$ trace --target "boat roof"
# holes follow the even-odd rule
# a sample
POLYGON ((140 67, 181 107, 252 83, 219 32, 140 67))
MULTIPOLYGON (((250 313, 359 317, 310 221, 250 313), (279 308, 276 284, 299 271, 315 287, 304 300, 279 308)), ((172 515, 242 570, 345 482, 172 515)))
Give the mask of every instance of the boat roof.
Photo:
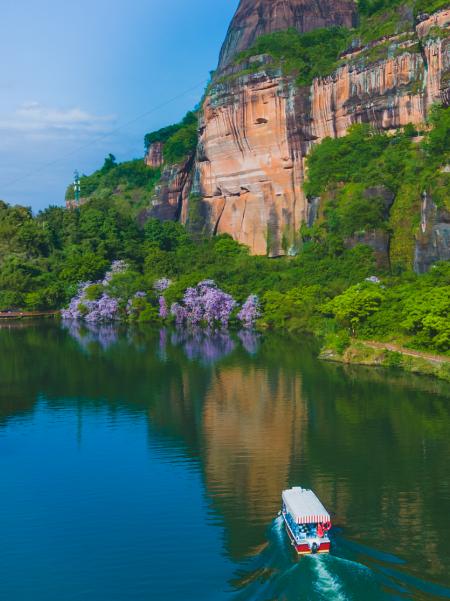
POLYGON ((312 490, 306 489, 299 487, 292 487, 294 488, 283 491, 282 498, 286 508, 296 523, 300 524, 311 523, 321 523, 330 521, 330 515, 312 490))

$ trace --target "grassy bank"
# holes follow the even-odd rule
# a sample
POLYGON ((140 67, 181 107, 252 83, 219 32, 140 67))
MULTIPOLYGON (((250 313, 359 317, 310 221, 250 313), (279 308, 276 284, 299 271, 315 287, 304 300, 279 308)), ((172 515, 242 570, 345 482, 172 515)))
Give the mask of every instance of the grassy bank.
POLYGON ((373 341, 365 341, 355 340, 342 352, 324 347, 319 355, 321 359, 340 363, 400 369, 407 372, 422 375, 432 376, 450 382, 450 357, 442 355, 434 355, 397 346, 373 341))
POLYGON ((52 318, 56 317, 60 315, 60 311, 7 311, 9 312, 0 311, 0 322, 5 321, 12 321, 24 319, 37 318, 52 318))

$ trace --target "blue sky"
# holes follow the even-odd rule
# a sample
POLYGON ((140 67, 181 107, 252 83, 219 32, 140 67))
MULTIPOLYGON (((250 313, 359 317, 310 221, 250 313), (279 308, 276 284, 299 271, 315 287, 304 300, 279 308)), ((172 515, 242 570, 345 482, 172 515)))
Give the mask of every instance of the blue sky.
POLYGON ((38 210, 52 204, 63 204, 66 185, 71 181, 74 168, 88 174, 100 166, 105 155, 111 152, 121 161, 143 155, 143 137, 145 133, 179 120, 199 100, 210 71, 216 67, 219 50, 239 0, 127 0, 80 0, 70 3, 59 0, 2 0, 2 18, 0 22, 0 54, 2 58, 0 73, 0 198, 12 204, 20 203, 38 210))

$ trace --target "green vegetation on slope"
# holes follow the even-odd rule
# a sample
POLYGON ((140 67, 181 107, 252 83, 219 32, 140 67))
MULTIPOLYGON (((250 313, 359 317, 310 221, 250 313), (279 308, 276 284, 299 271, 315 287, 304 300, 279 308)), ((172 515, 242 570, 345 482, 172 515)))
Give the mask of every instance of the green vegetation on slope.
POLYGON ((347 136, 336 139, 327 138, 312 150, 307 160, 309 179, 304 189, 308 195, 322 198, 322 217, 308 235, 333 238, 335 245, 353 234, 382 229, 392 233, 390 253, 391 265, 394 270, 412 268, 415 234, 419 224, 421 198, 424 191, 431 197, 437 206, 450 209, 450 174, 442 171, 442 166, 450 163, 450 109, 436 108, 430 119, 431 130, 419 144, 416 140, 414 128, 410 126, 392 136, 375 131, 367 125, 352 126, 347 136), (386 199, 393 201, 391 210, 386 199))
POLYGON ((450 267, 448 263, 437 266, 426 275, 418 276, 412 272, 415 238, 418 231, 422 193, 427 193, 437 206, 450 210, 450 174, 441 169, 450 162, 450 109, 436 108, 430 119, 430 131, 426 132, 422 141, 417 142, 412 125, 391 137, 362 125, 353 127, 346 137, 335 139, 327 139, 313 149, 308 159, 309 177, 306 187, 307 194, 322 197, 321 218, 312 229, 304 228, 303 235, 338 250, 344 246, 345 239, 356 233, 384 230, 391 235, 390 254, 392 272, 378 273, 383 282, 359 282, 322 305, 321 310, 327 318, 331 317, 337 329, 326 336, 328 345, 341 353, 350 342, 349 334, 363 338, 399 342, 416 348, 444 352, 450 351, 450 267), (386 196, 390 202, 386 206, 386 196))
MULTIPOLYGON (((338 65, 338 56, 348 47, 350 40, 349 31, 341 27, 318 29, 308 33, 300 34, 294 29, 269 34, 259 37, 252 48, 239 54, 234 61, 239 64, 253 56, 268 54, 274 59, 273 66, 280 67, 285 75, 295 75, 298 86, 310 84, 315 77, 332 73, 338 65)), ((258 70, 257 64, 253 70, 258 70)))
MULTIPOLYGON (((80 179, 81 199, 106 199, 114 195, 116 199, 133 207, 135 213, 149 205, 155 187, 160 180, 162 169, 147 167, 141 159, 120 163, 116 163, 116 159, 111 153, 105 160, 102 168, 89 175, 83 175, 80 179)), ((188 112, 181 122, 146 135, 145 140, 146 150, 152 143, 159 142, 164 143, 164 164, 169 165, 181 163, 196 150, 198 135, 198 115, 194 112, 188 112)), ((69 185, 66 192, 66 200, 74 200, 75 196, 73 185, 69 185)))
POLYGON ((197 236, 195 241, 180 224, 150 220, 143 228, 139 228, 129 209, 111 200, 95 199, 76 210, 52 207, 33 217, 30 210, 20 207, 11 207, 2 202, 0 206, 0 239, 2 243, 0 258, 0 310, 16 305, 31 308, 50 308, 62 306, 72 294, 77 282, 98 279, 113 259, 124 259, 151 284, 156 277, 169 277, 177 281, 171 289, 171 295, 202 279, 211 278, 241 301, 251 292, 261 295, 270 290, 277 290, 283 293, 298 285, 316 285, 333 293, 341 291, 373 271, 372 251, 364 246, 335 255, 324 243, 307 243, 300 258, 273 260, 264 257, 249 256, 247 248, 239 245, 226 235, 210 239, 197 236))
POLYGON ((175 134, 181 129, 193 125, 197 125, 198 119, 197 115, 194 111, 189 111, 185 116, 179 123, 168 126, 154 132, 149 133, 145 135, 144 142, 146 151, 150 145, 156 142, 160 142, 165 143, 175 134))
MULTIPOLYGON (((83 175, 80 179, 81 195, 82 199, 91 198, 107 199, 115 196, 136 209, 147 206, 154 188, 160 178, 161 170, 147 167, 141 158, 117 164, 114 156, 110 154, 105 160, 102 168, 87 176, 83 175)), ((72 185, 67 188, 66 200, 74 200, 74 189, 72 185)))
POLYGON ((198 136, 198 116, 196 112, 188 112, 181 122, 164 128, 146 135, 144 140, 146 151, 150 145, 159 142, 164 143, 164 149, 163 154, 165 163, 170 165, 179 163, 186 159, 196 148, 198 136))
POLYGON ((139 260, 141 233, 128 205, 110 198, 93 200, 80 209, 70 210, 58 207, 51 207, 33 217, 30 209, 18 206, 11 207, 0 201, 0 309, 15 307, 25 307, 31 309, 50 309, 62 306, 74 292, 79 281, 99 278, 113 259, 139 260))
MULTIPOLYGON (((385 0, 358 0, 359 25, 352 29, 337 27, 324 28, 301 34, 294 29, 267 34, 259 37, 250 49, 240 53, 235 59, 235 65, 243 65, 242 70, 219 81, 225 81, 261 70, 261 63, 255 62, 249 64, 249 59, 261 55, 268 55, 273 59, 269 67, 280 68, 283 74, 294 77, 297 85, 310 85, 315 77, 323 77, 329 75, 342 64, 341 54, 352 47, 357 47, 373 43, 386 37, 404 33, 407 38, 416 39, 417 43, 407 50, 412 53, 420 53, 420 42, 413 32, 416 15, 423 13, 431 13, 449 5, 449 0, 385 0)), ((390 50, 391 43, 383 42, 368 48, 365 52, 358 55, 356 60, 368 63, 386 59, 390 50)), ((399 47, 396 52, 404 52, 399 47)), ((397 44, 404 40, 398 39, 397 44)))

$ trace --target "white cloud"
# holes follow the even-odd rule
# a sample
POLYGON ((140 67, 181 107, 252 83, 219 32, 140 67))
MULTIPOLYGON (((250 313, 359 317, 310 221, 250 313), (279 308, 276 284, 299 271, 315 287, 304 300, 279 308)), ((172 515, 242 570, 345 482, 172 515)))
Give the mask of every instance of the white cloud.
POLYGON ((24 103, 17 108, 12 115, 5 117, 0 117, 0 129, 5 132, 28 134, 41 137, 59 137, 63 135, 78 135, 82 137, 88 134, 97 134, 108 133, 116 119, 114 115, 101 116, 92 114, 78 107, 63 109, 44 106, 37 102, 33 101, 24 103))

